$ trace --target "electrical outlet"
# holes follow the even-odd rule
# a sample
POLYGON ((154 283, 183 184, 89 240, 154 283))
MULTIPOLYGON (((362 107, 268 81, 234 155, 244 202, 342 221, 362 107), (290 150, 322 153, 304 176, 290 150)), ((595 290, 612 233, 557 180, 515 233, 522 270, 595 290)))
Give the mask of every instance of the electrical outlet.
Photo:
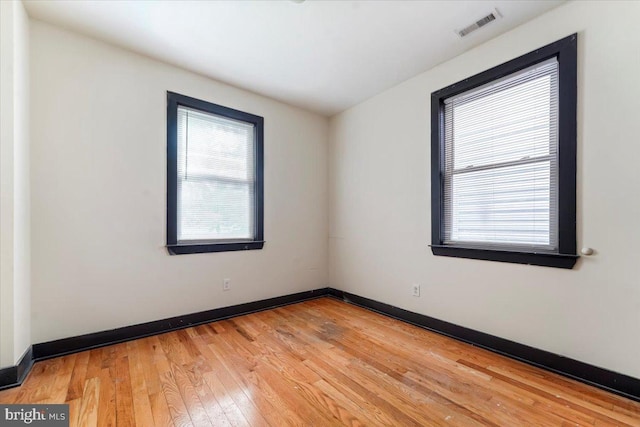
POLYGON ((413 284, 412 289, 412 295, 415 297, 420 297, 420 285, 418 284, 413 284))
POLYGON ((223 290, 226 291, 230 290, 231 286, 231 279, 227 278, 223 279, 223 290))

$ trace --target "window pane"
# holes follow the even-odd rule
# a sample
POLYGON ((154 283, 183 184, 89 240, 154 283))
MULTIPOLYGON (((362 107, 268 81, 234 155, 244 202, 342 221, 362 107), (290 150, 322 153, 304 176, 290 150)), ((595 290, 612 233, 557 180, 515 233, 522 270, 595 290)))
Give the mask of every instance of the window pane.
POLYGON ((253 184, 207 180, 188 180, 180 180, 178 184, 178 193, 180 202, 178 206, 178 241, 193 240, 238 239, 252 239, 254 235, 253 212, 254 197, 253 190, 253 184))
POLYGON ((445 110, 445 128, 449 128, 447 135, 453 150, 453 168, 457 170, 469 167, 476 167, 550 155, 555 153, 557 126, 557 61, 554 59, 513 75, 487 86, 448 100, 445 110))
POLYGON ((253 159, 254 128, 253 124, 238 121, 182 107, 178 107, 178 174, 183 177, 198 176, 224 177, 249 181, 253 179, 254 168, 253 159))
POLYGON ((550 117, 550 76, 545 76, 533 81, 453 108, 455 151, 455 169, 519 160, 525 157, 545 156, 550 154, 550 136, 552 131, 550 117))
POLYGON ((556 249, 557 197, 557 60, 553 58, 480 87, 445 100, 444 116, 445 140, 445 165, 444 210, 445 242, 450 244, 473 245, 484 248, 525 246, 543 250, 556 249))
POLYGON ((178 213, 177 241, 240 240, 250 240, 254 238, 254 199, 254 125, 220 116, 179 106, 177 123, 178 139, 178 213))
POLYGON ((551 236, 551 194, 550 187, 551 165, 549 161, 456 174, 452 178, 449 204, 451 211, 445 215, 450 223, 446 225, 446 237, 449 242, 478 242, 521 245, 541 245, 550 246, 555 244, 551 236))

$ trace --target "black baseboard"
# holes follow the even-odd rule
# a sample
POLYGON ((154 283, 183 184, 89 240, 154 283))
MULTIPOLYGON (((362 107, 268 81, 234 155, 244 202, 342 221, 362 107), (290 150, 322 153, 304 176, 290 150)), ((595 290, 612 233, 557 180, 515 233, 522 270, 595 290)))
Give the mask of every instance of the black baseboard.
POLYGON ((332 288, 322 288, 253 302, 226 307, 105 331, 36 344, 29 348, 16 366, 0 369, 0 390, 20 385, 30 370, 34 362, 163 333, 286 305, 326 296, 330 296, 344 301, 470 344, 579 381, 640 402, 640 379, 618 373, 565 357, 471 329, 332 288))
POLYGON ((545 369, 633 400, 640 401, 640 379, 621 374, 572 359, 505 339, 440 320, 346 292, 329 288, 329 295, 341 300, 429 330, 534 366, 545 369))
POLYGON ((16 366, 7 367, 7 368, 0 369, 0 390, 20 386, 28 374, 34 362, 32 350, 34 347, 30 346, 23 355, 16 366))
POLYGON ((0 369, 0 390, 21 385, 31 369, 34 362, 128 341, 233 317, 326 296, 329 292, 329 288, 321 288, 316 290, 301 292, 293 294, 190 314, 104 331, 31 345, 17 365, 0 369))
POLYGON ((308 291, 252 302, 169 318, 125 327, 57 340, 33 345, 33 360, 38 361, 105 346, 159 334, 242 315, 325 296, 329 293, 329 287, 315 290, 308 291))

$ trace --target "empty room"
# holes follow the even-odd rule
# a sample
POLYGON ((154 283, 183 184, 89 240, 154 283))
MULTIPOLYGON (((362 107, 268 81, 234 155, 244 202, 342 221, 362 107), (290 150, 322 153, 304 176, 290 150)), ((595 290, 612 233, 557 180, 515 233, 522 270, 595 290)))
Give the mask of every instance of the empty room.
POLYGON ((0 426, 538 426, 640 426, 640 226, 640 144, 640 1, 486 0, 453 1, 277 0, 216 1, 138 0, 0 0, 0 426))

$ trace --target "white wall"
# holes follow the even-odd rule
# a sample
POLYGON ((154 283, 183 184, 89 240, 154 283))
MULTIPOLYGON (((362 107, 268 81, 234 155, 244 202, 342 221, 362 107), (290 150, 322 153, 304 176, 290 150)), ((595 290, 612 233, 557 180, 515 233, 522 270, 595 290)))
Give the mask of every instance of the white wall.
POLYGON ((0 1, 0 367, 11 366, 17 362, 31 344, 30 295, 30 183, 29 150, 29 21, 21 1, 0 1))
POLYGON ((33 291, 32 295, 33 339, 35 343, 328 286, 327 119, 112 46, 33 20, 31 24, 32 203, 33 291), (172 256, 165 251, 166 133, 166 91, 170 90, 265 117, 265 245, 264 250, 172 256), (231 278, 232 290, 222 292, 222 278, 231 278))
POLYGON ((571 2, 338 115, 330 122, 330 283, 333 287, 640 378, 640 269, 640 226, 639 168, 640 148, 640 35, 635 30, 640 10, 640 2, 571 2), (579 32, 578 191, 578 245, 596 248, 597 256, 581 259, 573 270, 569 270, 433 256, 430 251, 430 93, 573 33, 579 32), (412 282, 423 285, 420 299, 409 295, 412 282))

